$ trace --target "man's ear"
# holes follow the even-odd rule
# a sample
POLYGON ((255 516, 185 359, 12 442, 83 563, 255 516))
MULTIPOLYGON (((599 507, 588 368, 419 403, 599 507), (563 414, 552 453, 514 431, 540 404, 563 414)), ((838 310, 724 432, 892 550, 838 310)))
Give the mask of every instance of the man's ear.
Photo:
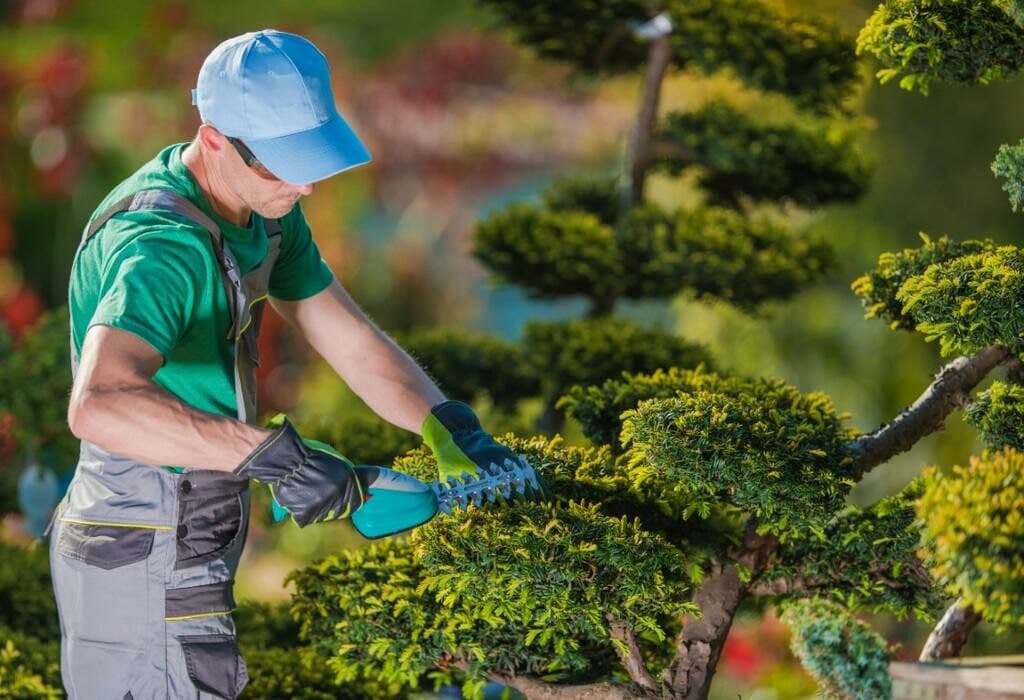
POLYGON ((197 137, 204 149, 214 152, 220 152, 228 143, 226 139, 216 128, 208 124, 202 124, 199 128, 197 137))

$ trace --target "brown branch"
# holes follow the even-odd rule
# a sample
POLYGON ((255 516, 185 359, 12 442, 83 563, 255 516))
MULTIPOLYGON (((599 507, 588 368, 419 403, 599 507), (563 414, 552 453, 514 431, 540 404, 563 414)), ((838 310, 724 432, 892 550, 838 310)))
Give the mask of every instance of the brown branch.
POLYGON ((964 406, 968 402, 970 393, 985 377, 991 370, 1010 357, 1009 351, 1001 346, 988 346, 972 357, 962 356, 948 363, 916 401, 891 421, 874 432, 857 438, 852 443, 856 463, 854 477, 858 478, 874 467, 911 448, 922 438, 942 428, 946 417, 956 409, 964 406))
POLYGON ((747 523, 743 544, 729 552, 732 561, 724 565, 715 564, 693 596, 693 600, 700 612, 699 617, 683 616, 682 628, 676 639, 676 655, 662 676, 673 696, 687 700, 702 700, 707 697, 715 670, 737 609, 748 592, 747 585, 740 578, 739 565, 746 567, 754 578, 763 571, 779 545, 778 538, 756 534, 756 522, 752 517, 747 523))
POLYGON ((648 53, 646 77, 642 99, 630 145, 630 187, 628 204, 633 207, 643 201, 646 175, 652 161, 649 154, 660 98, 661 86, 672 55, 670 40, 668 35, 662 35, 652 40, 648 53))
MULTIPOLYGON (((545 682, 532 677, 506 674, 495 672, 487 672, 486 676, 491 680, 515 689, 522 693, 531 700, 635 700, 639 697, 623 686, 610 683, 599 683, 580 685, 559 685, 545 682)), ((465 672, 469 670, 470 663, 460 659, 451 663, 465 672)))
POLYGON ((645 665, 641 651, 637 643, 633 630, 623 622, 615 619, 614 615, 607 615, 610 625, 611 637, 624 643, 628 651, 624 652, 615 644, 616 651, 623 666, 635 684, 644 690, 657 694, 660 690, 660 686, 650 674, 645 665))
POLYGON ((971 632, 981 620, 981 615, 965 604, 962 599, 958 599, 948 609, 929 636, 919 657, 919 661, 931 661, 955 657, 959 655, 971 632))
POLYGON ((774 579, 757 581, 748 588, 749 594, 757 596, 774 596, 794 594, 806 594, 817 588, 825 587, 831 584, 831 581, 805 578, 801 576, 792 576, 788 577, 779 577, 774 579))

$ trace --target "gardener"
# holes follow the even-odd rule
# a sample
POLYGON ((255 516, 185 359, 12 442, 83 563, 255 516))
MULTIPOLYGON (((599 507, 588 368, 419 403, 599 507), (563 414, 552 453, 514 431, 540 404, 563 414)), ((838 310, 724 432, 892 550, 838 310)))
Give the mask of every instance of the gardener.
POLYGON ((73 265, 69 290, 73 384, 68 413, 70 427, 82 444, 74 479, 54 518, 50 561, 62 630, 62 676, 71 699, 235 698, 249 679, 234 638, 232 582, 247 533, 250 478, 266 483, 299 525, 349 516, 363 505, 376 468, 357 468, 343 458, 307 448, 288 421, 271 431, 256 424, 254 373, 261 313, 268 299, 372 409, 391 423, 423 435, 443 469, 469 469, 513 454, 488 436, 467 404, 447 400, 425 373, 359 310, 321 258, 297 200, 313 191, 313 183, 370 161, 370 153, 335 108, 327 62, 312 43, 296 35, 268 30, 232 38, 215 48, 201 67, 193 100, 203 121, 192 143, 169 146, 112 191, 89 221, 73 265))

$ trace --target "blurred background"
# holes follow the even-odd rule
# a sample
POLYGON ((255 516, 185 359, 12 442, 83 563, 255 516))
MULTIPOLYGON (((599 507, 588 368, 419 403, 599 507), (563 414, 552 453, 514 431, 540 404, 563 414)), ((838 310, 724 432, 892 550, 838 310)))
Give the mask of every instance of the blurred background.
MULTIPOLYGON (((266 27, 298 32, 312 39, 329 58, 339 107, 373 152, 373 163, 319 184, 303 206, 322 254, 364 310, 387 332, 396 334, 443 323, 517 340, 526 319, 579 317, 585 303, 530 301, 516 288, 497 285, 469 253, 475 220, 510 201, 530 198, 557 174, 619 170, 641 87, 638 76, 591 82, 554 63, 539 61, 494 27, 494 18, 468 0, 392 0, 386 3, 323 0, 289 4, 252 0, 241 5, 178 0, 132 3, 109 0, 0 0, 0 342, 11 349, 44 312, 65 304, 69 268, 83 224, 108 190, 168 144, 190 140, 199 123, 189 92, 206 53, 228 36, 266 27)), ((1020 79, 974 89, 935 85, 928 99, 872 80, 873 67, 865 60, 861 103, 868 120, 864 146, 876 163, 867 195, 857 203, 806 214, 808 226, 834 244, 840 267, 826 283, 752 317, 732 307, 680 298, 670 303, 626 303, 619 312, 707 345, 722 366, 740 373, 782 378, 805 391, 824 390, 861 430, 873 430, 915 399, 941 364, 937 346, 869 320, 848 285, 874 265, 880 253, 918 245, 918 233, 1019 242, 1021 226, 989 168, 998 146, 1024 137, 1024 84, 1020 79)), ((326 422, 369 410, 275 317, 263 325, 260 407, 326 422)), ((788 654, 785 627, 753 610, 733 632, 715 688, 716 697, 780 698, 812 696, 814 686, 788 654)), ((291 523, 274 524, 255 518, 238 581, 240 597, 270 600, 288 597, 283 574, 329 551, 360 544, 344 524, 301 531, 291 523)), ((954 465, 982 447, 956 414, 944 429, 859 484, 852 497, 863 505, 898 490, 928 464, 954 465)), ((75 465, 59 451, 28 451, 0 413, 0 498, 10 499, 25 465, 40 463, 63 481, 75 465)), ((744 99, 735 80, 671 76, 666 82, 662 108, 698 105, 716 95, 744 99)), ((855 35, 875 6, 872 2, 767 0, 769 4, 830 18, 855 35)), ((927 633, 923 625, 879 618, 875 626, 914 658, 927 633)), ((1023 641, 981 627, 967 653, 1012 653, 1024 649, 1023 641)), ((686 183, 652 176, 651 198, 676 205, 696 196, 686 183)), ((12 513, 3 520, 0 537, 28 544, 34 538, 27 517, 12 513)), ((567 440, 584 441, 570 422, 567 440)))

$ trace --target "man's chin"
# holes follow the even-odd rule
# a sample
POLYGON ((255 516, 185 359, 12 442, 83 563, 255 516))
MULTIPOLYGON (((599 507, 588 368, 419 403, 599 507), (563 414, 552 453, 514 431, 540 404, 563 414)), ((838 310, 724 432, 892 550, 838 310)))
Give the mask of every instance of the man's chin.
POLYGON ((273 219, 280 218, 290 213, 296 204, 293 200, 292 202, 284 204, 276 204, 278 203, 254 210, 265 219, 273 219))

